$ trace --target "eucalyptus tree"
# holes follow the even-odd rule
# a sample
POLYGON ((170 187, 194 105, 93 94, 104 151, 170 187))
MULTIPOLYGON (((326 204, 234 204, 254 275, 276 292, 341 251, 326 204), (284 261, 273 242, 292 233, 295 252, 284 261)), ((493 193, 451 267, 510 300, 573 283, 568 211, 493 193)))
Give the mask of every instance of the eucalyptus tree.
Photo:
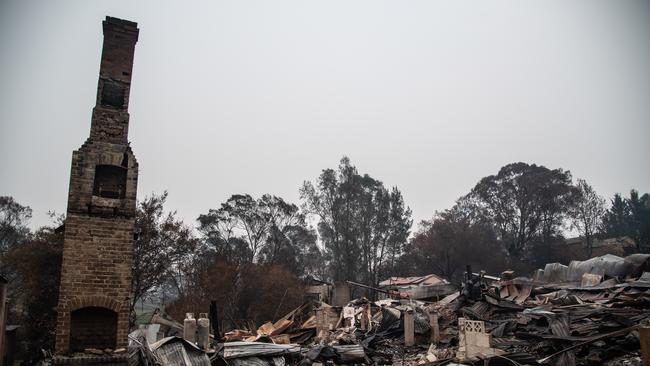
POLYGON ((402 194, 396 186, 388 190, 382 182, 366 174, 361 175, 348 158, 343 157, 337 169, 324 169, 315 183, 306 181, 300 190, 304 210, 318 222, 319 239, 328 261, 330 275, 334 281, 351 280, 360 280, 370 284, 377 284, 382 277, 390 274, 407 241, 412 223, 410 210, 404 202, 402 194))

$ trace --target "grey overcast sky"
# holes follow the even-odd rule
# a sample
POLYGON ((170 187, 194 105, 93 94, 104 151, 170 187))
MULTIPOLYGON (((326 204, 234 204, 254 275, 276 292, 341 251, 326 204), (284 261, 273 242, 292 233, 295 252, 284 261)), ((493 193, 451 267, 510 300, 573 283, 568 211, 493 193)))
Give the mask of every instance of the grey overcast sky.
POLYGON ((402 190, 416 222, 448 207, 482 177, 494 173, 506 163, 521 161, 570 170, 575 178, 585 178, 604 197, 632 189, 650 192, 650 1, 551 0, 545 1, 334 1, 52 1, 0 0, 0 195, 10 195, 34 210, 33 226, 48 223, 47 210, 65 213, 71 154, 88 136, 96 91, 102 40, 101 21, 108 15, 139 22, 140 36, 136 49, 130 105, 130 140, 140 165, 138 196, 169 190, 168 208, 177 210, 188 223, 236 193, 273 194, 298 203, 298 188, 304 180, 314 180, 323 168, 336 167, 341 156, 348 155, 359 170, 402 190))

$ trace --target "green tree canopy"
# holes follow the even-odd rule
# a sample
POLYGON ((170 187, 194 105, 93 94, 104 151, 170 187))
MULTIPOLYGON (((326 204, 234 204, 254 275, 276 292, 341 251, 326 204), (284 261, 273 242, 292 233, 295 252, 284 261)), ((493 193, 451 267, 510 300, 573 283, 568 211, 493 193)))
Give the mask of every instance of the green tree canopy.
POLYGON ((391 272, 397 259, 402 253, 407 240, 412 222, 411 211, 405 204, 401 192, 395 187, 389 190, 379 181, 366 174, 361 175, 346 156, 341 159, 338 170, 328 169, 323 170, 316 183, 305 182, 300 191, 304 210, 312 215, 318 222, 319 237, 327 258, 330 275, 335 281, 348 280, 359 280, 371 284, 377 284, 381 278, 391 272))
POLYGON ((522 254, 527 245, 536 237, 541 237, 548 240, 559 233, 564 219, 573 198, 573 189, 570 172, 559 169, 549 169, 543 166, 519 162, 506 165, 500 169, 496 175, 491 175, 481 179, 468 195, 463 200, 471 205, 474 210, 494 224, 509 253, 514 256, 522 254))
POLYGON ((616 193, 611 201, 611 206, 604 215, 602 229, 604 235, 610 237, 617 237, 628 236, 636 242, 638 250, 646 251, 650 251, 650 194, 646 193, 641 196, 634 188, 630 193, 629 197, 625 198, 618 193, 616 193))
POLYGON ((297 205, 289 203, 279 197, 267 194, 257 199, 247 195, 233 195, 217 209, 212 209, 206 214, 200 215, 198 219, 198 230, 202 235, 208 248, 232 263, 280 264, 299 275, 312 273, 317 264, 313 259, 319 259, 320 253, 316 244, 316 234, 308 226, 304 216, 297 205))

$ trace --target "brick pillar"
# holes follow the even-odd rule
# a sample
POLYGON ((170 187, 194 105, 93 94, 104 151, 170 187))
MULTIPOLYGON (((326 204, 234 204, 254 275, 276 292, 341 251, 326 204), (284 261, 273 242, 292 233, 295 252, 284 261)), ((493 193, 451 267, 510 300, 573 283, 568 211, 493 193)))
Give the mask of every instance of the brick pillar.
POLYGON ((414 312, 412 309, 408 309, 404 314, 404 342, 407 347, 415 345, 414 330, 414 312))
POLYGON ((440 338, 440 333, 438 319, 438 315, 435 311, 431 310, 428 313, 431 330, 430 340, 433 344, 437 344, 439 342, 440 338))

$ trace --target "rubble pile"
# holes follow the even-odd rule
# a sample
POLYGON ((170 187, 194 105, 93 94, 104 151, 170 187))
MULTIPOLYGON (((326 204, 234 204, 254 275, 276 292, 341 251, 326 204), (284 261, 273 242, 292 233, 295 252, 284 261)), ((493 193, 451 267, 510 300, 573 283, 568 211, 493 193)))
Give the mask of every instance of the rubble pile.
POLYGON ((458 291, 436 301, 424 301, 402 298, 373 301, 363 298, 352 300, 346 306, 334 307, 324 302, 310 301, 276 321, 266 323, 254 330, 246 329, 230 331, 202 357, 199 348, 187 342, 158 341, 155 347, 146 346, 146 342, 131 342, 141 352, 129 352, 152 363, 131 363, 144 365, 169 364, 161 361, 160 352, 174 343, 179 350, 166 354, 180 354, 180 348, 198 360, 187 365, 204 365, 209 356, 211 365, 322 365, 345 364, 388 365, 452 365, 456 364, 525 365, 551 364, 556 365, 641 365, 640 338, 644 338, 650 322, 650 256, 637 254, 624 258, 608 255, 568 265, 550 264, 530 277, 518 277, 511 271, 503 272, 499 278, 466 270, 465 279, 458 291))

